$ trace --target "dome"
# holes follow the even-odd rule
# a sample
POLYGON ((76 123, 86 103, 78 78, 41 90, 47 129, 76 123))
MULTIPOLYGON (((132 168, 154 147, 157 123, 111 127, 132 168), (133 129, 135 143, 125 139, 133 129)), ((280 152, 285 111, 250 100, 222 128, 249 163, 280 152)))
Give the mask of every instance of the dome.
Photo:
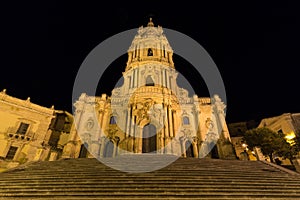
POLYGON ((155 27, 151 17, 149 22, 147 26, 145 27, 142 26, 138 28, 137 34, 134 38, 128 50, 129 51, 134 51, 136 47, 141 48, 154 48, 163 49, 163 48, 167 51, 173 52, 173 51, 165 35, 164 35, 162 27, 160 26, 155 27))

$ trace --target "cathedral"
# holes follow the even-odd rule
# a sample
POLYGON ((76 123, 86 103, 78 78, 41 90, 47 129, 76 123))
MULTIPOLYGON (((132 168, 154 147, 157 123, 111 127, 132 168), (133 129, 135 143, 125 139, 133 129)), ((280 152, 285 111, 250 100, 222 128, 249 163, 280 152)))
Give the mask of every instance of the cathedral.
POLYGON ((64 148, 62 157, 67 158, 90 157, 102 158, 119 156, 125 154, 168 154, 185 157, 201 158, 206 157, 228 159, 236 159, 225 119, 225 104, 216 93, 211 97, 199 97, 195 94, 190 96, 188 90, 177 86, 177 73, 173 59, 173 51, 161 26, 155 26, 151 18, 146 27, 140 26, 128 50, 128 60, 123 73, 123 85, 112 90, 111 95, 91 96, 83 93, 75 103, 74 122, 68 141, 64 148))

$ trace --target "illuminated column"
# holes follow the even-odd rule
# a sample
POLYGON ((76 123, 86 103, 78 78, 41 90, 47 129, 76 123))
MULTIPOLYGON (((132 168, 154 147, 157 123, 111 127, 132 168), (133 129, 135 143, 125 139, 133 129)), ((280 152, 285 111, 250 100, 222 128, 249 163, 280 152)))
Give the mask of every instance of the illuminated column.
POLYGON ((134 77, 134 73, 133 72, 135 71, 132 71, 130 82, 130 88, 133 88, 134 77))
POLYGON ((163 68, 162 73, 162 86, 165 87, 166 87, 165 73, 165 71, 163 68))
POLYGON ((169 75, 169 71, 167 69, 166 71, 166 80, 167 88, 171 89, 170 88, 169 75))
POLYGON ((127 120, 126 124, 127 122, 126 129, 126 133, 125 134, 127 138, 130 134, 130 126, 131 112, 131 107, 129 107, 127 111, 127 120))
POLYGON ((106 125, 107 126, 108 115, 108 111, 106 110, 105 109, 104 113, 102 125, 102 130, 105 136, 106 125))
POLYGON ((174 132, 173 130, 174 138, 176 136, 178 129, 178 123, 177 114, 175 110, 172 114, 173 114, 173 118, 174 128, 174 132))
POLYGON ((170 151, 171 149, 171 144, 170 137, 165 137, 165 153, 168 154, 172 152, 170 151))
POLYGON ((170 135, 169 133, 170 137, 173 137, 174 136, 173 131, 173 122, 172 111, 169 105, 168 108, 168 115, 169 121, 168 119, 169 123, 169 127, 170 135))
MULTIPOLYGON (((73 123, 71 129, 70 134, 69 141, 75 141, 77 134, 77 128, 75 124, 76 123, 73 123)), ((76 122, 75 119, 74 122, 76 122)))
POLYGON ((143 128, 139 126, 137 128, 138 138, 137 139, 138 143, 137 141, 138 148, 137 149, 137 153, 142 153, 142 147, 143 133, 143 128))
POLYGON ((164 105, 164 111, 167 116, 166 119, 165 124, 164 128, 165 126, 165 138, 169 137, 169 127, 168 129, 169 124, 169 120, 167 107, 168 106, 164 105))
POLYGON ((194 155, 194 157, 198 158, 198 140, 196 136, 195 138, 193 138, 192 146, 194 155))
POLYGON ((159 151, 160 149, 160 154, 163 154, 164 152, 164 138, 162 133, 160 137, 159 136, 160 142, 160 146, 159 151))
POLYGON ((137 69, 134 69, 134 73, 133 71, 134 77, 134 88, 138 87, 137 86, 137 69))
POLYGON ((99 139, 103 134, 101 133, 103 132, 102 129, 103 116, 103 112, 105 111, 101 110, 100 109, 98 118, 98 122, 97 126, 98 124, 97 131, 98 129, 98 134, 97 138, 99 139))
POLYGON ((134 53, 130 52, 128 54, 128 61, 131 62, 132 60, 132 54, 134 53))
POLYGON ((101 137, 101 141, 100 139, 101 143, 101 145, 99 155, 100 159, 101 158, 105 157, 102 155, 104 155, 104 151, 105 145, 106 137, 102 136, 104 137, 101 137))
POLYGON ((186 155, 185 142, 186 142, 184 138, 182 138, 180 139, 181 149, 182 153, 180 154, 184 157, 186 157, 186 155))
POLYGON ((135 137, 135 132, 134 134, 135 130, 134 128, 135 126, 134 127, 135 123, 134 118, 135 118, 133 114, 133 106, 131 106, 131 114, 132 112, 131 118, 131 122, 130 131, 129 132, 132 137, 135 137))
POLYGON ((223 110, 218 109, 217 111, 218 115, 218 119, 221 125, 222 133, 222 137, 225 139, 229 139, 227 140, 231 141, 229 134, 228 128, 226 123, 223 110))

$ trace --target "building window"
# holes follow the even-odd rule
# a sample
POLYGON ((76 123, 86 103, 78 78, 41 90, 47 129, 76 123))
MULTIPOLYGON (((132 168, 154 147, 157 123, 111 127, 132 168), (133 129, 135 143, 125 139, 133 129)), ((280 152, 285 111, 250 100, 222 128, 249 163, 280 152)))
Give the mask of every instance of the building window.
POLYGON ((13 159, 17 151, 18 147, 11 146, 6 156, 6 159, 11 160, 13 159))
POLYGON ((185 116, 184 118, 183 116, 183 124, 186 125, 190 124, 189 119, 189 118, 185 116))
POLYGON ((148 51, 148 56, 153 56, 153 52, 151 48, 149 48, 148 51))
POLYGON ((110 120, 110 124, 116 124, 116 116, 111 116, 110 120))
POLYGON ((154 86, 154 82, 150 75, 148 77, 147 75, 146 82, 146 86, 154 86))
POLYGON ((17 134, 26 134, 27 130, 29 126, 29 124, 21 122, 21 123, 17 131, 17 134))

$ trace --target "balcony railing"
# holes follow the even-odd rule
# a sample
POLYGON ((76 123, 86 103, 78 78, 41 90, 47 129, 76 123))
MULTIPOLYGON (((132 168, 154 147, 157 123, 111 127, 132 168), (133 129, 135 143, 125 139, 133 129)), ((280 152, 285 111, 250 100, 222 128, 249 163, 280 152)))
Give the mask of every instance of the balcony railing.
POLYGON ((31 131, 27 131, 25 134, 19 133, 17 132, 17 128, 15 127, 9 127, 7 130, 7 136, 10 138, 19 140, 23 140, 28 141, 32 139, 35 133, 31 131))

